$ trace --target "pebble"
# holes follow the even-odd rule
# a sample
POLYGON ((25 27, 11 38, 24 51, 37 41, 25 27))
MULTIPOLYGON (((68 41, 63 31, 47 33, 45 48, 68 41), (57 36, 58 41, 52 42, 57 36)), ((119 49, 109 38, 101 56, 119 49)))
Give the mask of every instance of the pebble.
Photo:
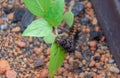
POLYGON ((7 3, 5 2, 3 2, 2 6, 4 7, 2 8, 7 7, 7 3))
POLYGON ((92 60, 89 65, 91 67, 93 67, 94 66, 96 62, 93 60, 92 60))
MULTIPOLYGON (((21 28, 22 32, 26 29, 29 24, 31 24, 35 17, 30 11, 26 10, 24 15, 23 16, 21 20, 22 25, 21 28)), ((37 38, 40 39, 42 38, 37 38)), ((42 39, 42 41, 43 41, 43 40, 42 39)))
POLYGON ((101 56, 100 60, 101 62, 105 62, 105 56, 101 56))
POLYGON ((87 2, 86 4, 86 8, 92 8, 92 3, 91 2, 87 2))
POLYGON ((84 78, 92 78, 91 74, 86 74, 85 73, 84 78))
POLYGON ((85 6, 81 3, 80 2, 76 2, 72 10, 72 11, 75 17, 76 16, 80 13, 80 12, 84 10, 85 6))
POLYGON ((86 64, 86 60, 82 60, 82 64, 85 65, 86 64))
POLYGON ((82 32, 85 33, 86 33, 86 28, 84 27, 82 27, 82 32))
POLYGON ((93 18, 92 23, 93 25, 97 25, 98 22, 96 18, 93 18))
POLYGON ((84 59, 88 61, 90 61, 91 55, 92 57, 92 52, 89 50, 85 51, 83 51, 82 54, 84 59))
POLYGON ((102 37, 103 36, 102 32, 98 32, 92 31, 90 33, 90 40, 95 40, 99 41, 102 37))
POLYGON ((64 64, 64 67, 67 71, 69 69, 70 65, 68 64, 64 64))
POLYGON ((10 70, 5 73, 6 78, 17 78, 17 74, 14 70, 10 70))
POLYGON ((75 52, 75 56, 80 59, 82 59, 82 56, 80 52, 76 51, 75 52))
POLYGON ((0 25, 0 30, 6 30, 8 28, 7 24, 2 24, 4 25, 0 25))
POLYGON ((38 78, 48 78, 49 72, 48 74, 48 69, 42 69, 40 73, 40 77, 38 78))
POLYGON ((73 64, 74 60, 72 57, 70 57, 69 62, 71 64, 73 64))
POLYGON ((95 63, 96 68, 100 68, 101 67, 100 63, 95 63))
POLYGON ((68 76, 69 71, 68 73, 68 71, 64 71, 63 74, 64 77, 68 76))
POLYGON ((15 32, 20 32, 21 30, 21 28, 19 27, 15 27, 10 31, 15 32))
POLYGON ((85 73, 84 75, 84 73, 80 73, 79 77, 82 78, 84 78, 85 73))
POLYGON ((8 18, 7 17, 3 17, 2 19, 7 22, 8 22, 8 18))
POLYGON ((2 59, 0 61, 0 74, 3 74, 7 71, 11 69, 9 64, 6 60, 2 59))
POLYGON ((36 68, 42 66, 44 64, 42 60, 43 59, 38 58, 34 63, 34 68, 36 68))
POLYGON ((4 7, 6 8, 3 8, 3 10, 5 14, 9 14, 13 12, 15 10, 13 9, 8 7, 4 7))
POLYGON ((91 51, 95 51, 97 49, 95 47, 91 47, 90 49, 91 51))
POLYGON ((14 13, 10 13, 9 15, 8 13, 8 18, 11 22, 12 21, 14 17, 14 13))
POLYGON ((10 5, 9 3, 8 8, 13 9, 14 6, 11 4, 10 5))
POLYGON ((61 76, 54 76, 54 78, 64 78, 61 76))
POLYGON ((58 75, 62 75, 62 73, 66 70, 62 67, 58 69, 57 73, 58 75))
POLYGON ((83 65, 81 61, 79 64, 80 69, 82 66, 83 68, 83 65))
POLYGON ((97 42, 94 40, 95 41, 90 41, 89 43, 90 47, 96 47, 97 46, 97 42))
POLYGON ((111 72, 118 73, 120 73, 120 70, 116 67, 109 65, 108 68, 111 72))
POLYGON ((84 25, 88 24, 89 22, 89 18, 85 17, 81 19, 81 24, 84 25))
POLYGON ((22 8, 17 8, 14 13, 14 17, 12 22, 14 23, 18 23, 16 22, 21 21, 22 18, 25 12, 26 11, 22 8))
POLYGON ((99 32, 100 31, 100 27, 99 26, 95 26, 94 28, 95 32, 99 32))
POLYGON ((26 45, 26 43, 21 41, 17 41, 15 42, 20 48, 24 48, 26 45))
POLYGON ((4 24, 4 20, 0 18, 0 25, 4 24))
POLYGON ((68 78, 73 78, 73 75, 70 71, 68 74, 68 78))
POLYGON ((86 29, 87 34, 88 32, 89 34, 91 30, 88 26, 86 29))
POLYGON ((38 53, 42 53, 43 51, 43 49, 42 48, 38 48, 36 47, 35 46, 34 51, 38 53))
POLYGON ((115 60, 113 59, 109 59, 109 62, 110 64, 115 62, 115 60))

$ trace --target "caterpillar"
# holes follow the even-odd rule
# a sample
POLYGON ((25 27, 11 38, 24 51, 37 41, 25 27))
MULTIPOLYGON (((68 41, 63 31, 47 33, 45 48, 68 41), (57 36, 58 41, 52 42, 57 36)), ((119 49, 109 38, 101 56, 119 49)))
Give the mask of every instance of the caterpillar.
POLYGON ((63 36, 58 36, 55 41, 64 49, 67 50, 65 51, 70 53, 75 51, 76 41, 78 37, 79 29, 78 31, 78 26, 72 26, 74 27, 70 28, 68 36, 62 35, 63 36))

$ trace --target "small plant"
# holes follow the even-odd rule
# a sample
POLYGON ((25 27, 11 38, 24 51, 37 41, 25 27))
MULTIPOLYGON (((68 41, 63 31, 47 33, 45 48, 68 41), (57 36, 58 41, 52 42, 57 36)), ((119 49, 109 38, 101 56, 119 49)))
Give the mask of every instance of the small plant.
POLYGON ((55 73, 62 64, 64 60, 66 52, 65 51, 55 40, 58 35, 59 37, 58 31, 57 33, 57 28, 61 23, 64 20, 68 25, 70 27, 72 26, 74 17, 71 11, 71 7, 68 12, 64 13, 64 7, 65 3, 64 0, 24 0, 24 3, 26 7, 27 7, 30 12, 39 17, 40 17, 40 18, 32 22, 23 33, 22 35, 24 36, 28 36, 43 37, 44 41, 49 44, 52 44, 50 52, 50 60, 48 70, 49 68, 50 78, 52 78, 53 77, 55 73))

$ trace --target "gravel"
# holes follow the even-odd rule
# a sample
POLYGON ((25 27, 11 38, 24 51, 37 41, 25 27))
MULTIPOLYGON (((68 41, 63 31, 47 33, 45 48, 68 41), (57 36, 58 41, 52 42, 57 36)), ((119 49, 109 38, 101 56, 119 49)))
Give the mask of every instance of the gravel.
MULTIPOLYGON (((69 30, 67 26, 66 28, 66 24, 62 24, 60 30, 59 28, 60 33, 64 33, 66 38, 67 38, 74 43, 70 43, 75 45, 74 47, 74 51, 73 51, 69 53, 67 52, 63 65, 60 68, 55 75, 54 78, 115 78, 119 78, 120 74, 120 70, 116 64, 116 63, 110 52, 107 42, 104 35, 101 30, 97 20, 94 13, 91 2, 82 0, 77 0, 72 11, 75 15, 74 26, 70 29, 69 30), (78 34, 77 36, 74 34, 78 34), (64 30, 61 29, 65 28, 64 29, 64 30), (80 32, 75 32, 78 31, 80 32)), ((5 2, 4 7, 0 5, 3 8, 7 8, 6 12, 4 13, 5 9, 0 10, 1 11, 3 12, 1 17, 0 18, 1 19, 5 18, 4 21, 6 23, 1 23, 0 28, 0 60, 4 59, 6 63, 5 65, 10 66, 11 70, 8 71, 4 74, 0 75, 0 78, 4 78, 12 75, 9 73, 12 73, 15 78, 26 78, 48 78, 49 74, 48 69, 49 60, 50 56, 50 45, 45 44, 45 43, 42 38, 30 37, 22 37, 21 35, 21 31, 23 32, 27 26, 34 18, 34 16, 33 16, 29 19, 31 20, 26 23, 21 24, 21 19, 24 20, 21 18, 24 14, 24 19, 25 17, 24 12, 26 11, 22 10, 25 9, 23 6, 22 1, 24 0, 18 0, 21 2, 5 2), (8 6, 5 5, 9 3, 14 4, 14 7, 11 9, 16 9, 16 10, 13 11, 9 10, 8 6), (15 13, 11 15, 15 16, 15 17, 8 20, 8 16, 7 18, 6 16, 12 13, 15 12, 15 13), (14 24, 10 23, 15 20, 14 24), (22 7, 23 9, 18 9, 16 8, 21 8, 22 7)), ((1 63, 0 67, 4 66, 1 63)), ((0 1, 2 5, 4 3, 0 1)), ((29 18, 25 19, 28 20, 28 19, 29 18)), ((69 42, 70 41, 66 42, 69 43, 69 42)), ((69 49, 68 46, 67 49, 69 49)), ((4 1, 6 0, 1 0, 4 1)))

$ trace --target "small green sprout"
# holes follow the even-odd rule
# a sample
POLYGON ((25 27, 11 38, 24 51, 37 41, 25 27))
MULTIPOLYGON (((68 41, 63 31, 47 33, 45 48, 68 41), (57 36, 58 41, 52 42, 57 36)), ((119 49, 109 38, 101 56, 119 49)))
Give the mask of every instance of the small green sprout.
POLYGON ((55 73, 62 64, 64 60, 66 54, 65 50, 61 47, 55 42, 55 38, 59 35, 57 31, 56 32, 54 35, 53 31, 55 31, 52 29, 56 29, 57 30, 57 28, 61 23, 63 20, 68 24, 69 28, 70 27, 72 26, 74 17, 74 16, 70 9, 68 12, 64 13, 64 11, 65 1, 63 0, 24 0, 24 3, 27 9, 36 16, 40 18, 32 22, 23 33, 22 36, 30 36, 39 37, 43 37, 44 41, 49 44, 52 44, 50 54, 50 59, 49 66, 48 66, 50 78, 54 78, 53 77, 55 73))

